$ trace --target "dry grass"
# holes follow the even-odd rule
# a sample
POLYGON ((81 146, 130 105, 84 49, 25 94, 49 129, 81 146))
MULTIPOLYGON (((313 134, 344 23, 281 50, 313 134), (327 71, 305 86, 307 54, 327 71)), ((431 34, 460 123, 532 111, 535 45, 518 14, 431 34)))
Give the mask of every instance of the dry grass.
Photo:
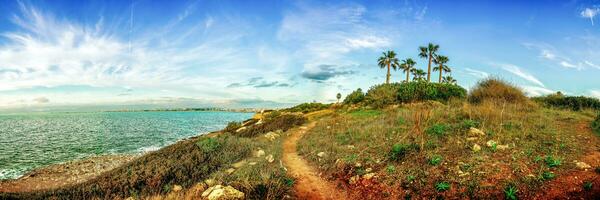
MULTIPOLYGON (((410 104, 396 109, 345 111, 339 111, 329 117, 323 118, 313 130, 309 132, 299 144, 299 151, 303 155, 332 179, 347 179, 352 176, 368 173, 370 167, 378 176, 377 181, 384 184, 373 198, 403 198, 407 195, 428 198, 444 197, 481 198, 497 198, 508 184, 514 184, 522 191, 519 195, 524 196, 531 195, 538 191, 544 182, 543 173, 550 171, 559 176, 576 167, 570 161, 580 158, 587 143, 576 135, 590 135, 580 126, 589 124, 593 119, 588 114, 565 111, 531 107, 526 104, 500 104, 492 102, 473 105, 465 102, 450 102, 447 106, 439 104, 410 104), (394 145, 405 145, 403 156, 398 162, 390 159, 390 152, 394 145), (487 134, 468 142, 468 129, 474 125, 487 134), (452 187, 446 192, 437 192, 434 185, 440 182, 448 182, 452 187), (543 160, 547 158, 563 161, 559 167, 549 167, 543 160), (474 144, 480 145, 483 149, 477 153, 471 150, 474 144), (486 146, 488 140, 495 140, 497 144, 490 147, 486 146), (426 133, 431 127, 436 127, 434 132, 443 132, 439 134, 426 133), (507 150, 499 150, 497 145, 509 145, 507 150), (315 155, 320 152, 326 152, 328 156, 323 158, 315 155)), ((360 186, 350 185, 350 188, 360 186)), ((370 190, 359 190, 365 192, 370 190)))
POLYGON ((471 91, 468 98, 470 102, 475 103, 480 103, 486 101, 502 102, 515 103, 524 103, 528 101, 528 99, 522 90, 511 84, 498 78, 489 78, 479 81, 477 84, 471 91))

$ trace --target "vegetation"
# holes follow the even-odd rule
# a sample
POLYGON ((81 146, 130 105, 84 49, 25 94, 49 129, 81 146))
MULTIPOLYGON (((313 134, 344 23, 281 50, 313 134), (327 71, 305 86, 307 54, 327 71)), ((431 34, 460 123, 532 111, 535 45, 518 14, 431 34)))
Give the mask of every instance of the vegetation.
POLYGON ((398 103, 397 98, 397 93, 400 87, 400 83, 394 83, 390 84, 383 84, 372 86, 367 92, 365 96, 365 100, 366 104, 372 106, 376 108, 380 108, 389 105, 398 103))
POLYGON ((528 99, 525 95, 520 89, 515 86, 504 81, 498 78, 488 78, 478 82, 469 95, 469 101, 472 103, 481 103, 484 101, 493 101, 511 103, 523 103, 528 101, 528 99))
POLYGON ((593 131, 596 133, 600 135, 600 113, 598 113, 598 115, 592 123, 591 126, 593 131))
POLYGON ((436 44, 429 43, 426 47, 424 46, 419 47, 420 54, 419 52, 419 57, 428 59, 428 60, 427 81, 430 82, 431 78, 431 65, 434 58, 435 55, 436 57, 437 52, 439 49, 439 45, 434 45, 436 44))
POLYGON ((243 137, 253 137, 258 135, 267 133, 273 131, 281 130, 282 131, 286 131, 291 128, 302 124, 306 122, 306 118, 301 115, 287 114, 282 114, 277 116, 270 119, 269 118, 265 119, 265 122, 258 124, 251 125, 240 131, 236 131, 235 135, 243 137))
POLYGON ((585 109, 589 109, 600 110, 600 100, 594 98, 582 96, 566 96, 559 92, 541 97, 537 97, 533 98, 533 100, 542 104, 546 106, 565 109, 570 109, 575 111, 579 111, 585 109))
POLYGON ((439 71, 439 83, 442 83, 443 75, 444 72, 451 72, 451 71, 450 67, 445 64, 448 62, 449 62, 449 58, 445 56, 440 55, 436 55, 434 61, 434 62, 437 66, 433 68, 433 71, 439 71))
POLYGON ((365 100, 365 95, 362 90, 363 89, 359 88, 358 89, 354 91, 348 95, 346 97, 343 102, 345 104, 357 104, 363 102, 364 98, 365 100))
POLYGON ((510 185, 504 189, 505 199, 510 200, 517 200, 517 193, 518 191, 516 187, 512 185, 510 185))
POLYGON ((313 103, 303 103, 293 107, 281 110, 283 112, 298 112, 307 113, 325 109, 331 107, 331 104, 313 103))
POLYGON ((378 58, 378 64, 380 68, 387 68, 386 81, 385 83, 388 84, 390 83, 391 72, 391 69, 397 70, 398 66, 399 68, 398 58, 396 58, 396 53, 393 51, 386 51, 388 52, 384 52, 382 56, 378 58))
POLYGON ((402 64, 400 66, 404 73, 406 73, 406 78, 405 82, 409 82, 410 80, 410 73, 412 73, 413 72, 415 68, 413 67, 417 64, 416 63, 413 59, 409 58, 408 59, 402 60, 402 64))
POLYGON ((401 83, 398 88, 398 93, 397 97, 398 101, 403 103, 414 102, 430 100, 441 101, 447 101, 452 98, 456 98, 461 99, 466 97, 467 91, 463 88, 457 85, 447 84, 434 83, 420 82, 401 83))

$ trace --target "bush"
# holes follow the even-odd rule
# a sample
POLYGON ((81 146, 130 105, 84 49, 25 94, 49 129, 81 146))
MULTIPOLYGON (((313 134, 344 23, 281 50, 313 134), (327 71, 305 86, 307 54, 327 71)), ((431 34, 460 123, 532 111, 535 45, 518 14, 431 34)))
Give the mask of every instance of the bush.
POLYGON ((450 184, 446 182, 440 182, 436 183, 435 187, 438 192, 443 192, 448 190, 449 188, 450 190, 450 184))
POLYGON ((347 95, 345 99, 343 101, 344 104, 356 104, 360 103, 365 99, 365 95, 362 90, 363 89, 359 88, 358 89, 347 95))
POLYGON ((407 154, 412 150, 417 148, 419 148, 414 145, 398 143, 399 144, 394 144, 391 149, 388 156, 389 156, 390 160, 395 161, 399 161, 407 154))
POLYGON ((383 84, 372 86, 367 92, 365 96, 365 101, 367 104, 376 108, 381 108, 387 105, 394 104, 398 103, 397 98, 397 93, 401 83, 393 83, 391 84, 383 84))
POLYGON ((478 82, 476 86, 472 90, 469 96, 469 101, 472 103, 480 103, 487 100, 504 101, 510 103, 524 103, 529 99, 525 96, 524 92, 515 86, 497 78, 488 78, 478 82))
POLYGON ((242 126, 242 123, 233 121, 231 122, 229 122, 223 131, 223 132, 236 133, 234 132, 242 126))
POLYGON ((404 103, 422 101, 430 100, 441 101, 447 101, 452 98, 456 98, 461 99, 466 97, 467 91, 463 88, 457 85, 452 84, 440 83, 432 83, 420 81, 421 82, 413 82, 403 83, 399 85, 397 97, 398 101, 404 103))
POLYGON ((593 121, 591 125, 592 129, 595 133, 600 134, 600 112, 594 121, 593 121))
POLYGON ((448 128, 449 127, 443 124, 434 124, 433 126, 429 127, 426 131, 426 133, 433 135, 439 136, 443 136, 447 130, 448 128))
POLYGON ((301 104, 300 104, 291 108, 284 109, 281 111, 288 112, 298 112, 307 113, 322 110, 329 108, 331 105, 332 104, 313 103, 303 103, 301 104))
POLYGON ((535 101, 549 107, 554 107, 558 108, 569 109, 577 111, 584 109, 591 109, 600 110, 600 100, 594 98, 582 96, 565 96, 560 93, 558 93, 540 97, 531 98, 535 101))
POLYGON ((257 135, 262 134, 273 131, 279 130, 286 131, 292 127, 301 125, 306 122, 306 118, 300 115, 288 114, 282 114, 274 118, 266 119, 263 123, 250 126, 236 133, 234 135, 245 137, 253 137, 257 135))

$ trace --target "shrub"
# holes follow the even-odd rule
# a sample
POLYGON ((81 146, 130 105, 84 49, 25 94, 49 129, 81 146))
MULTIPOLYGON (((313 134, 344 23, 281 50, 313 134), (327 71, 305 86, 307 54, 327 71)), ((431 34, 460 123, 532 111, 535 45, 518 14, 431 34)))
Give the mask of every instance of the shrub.
POLYGON ((582 96, 565 96, 560 93, 552 94, 546 96, 531 98, 535 101, 549 107, 554 107, 558 108, 569 109, 577 111, 584 109, 591 109, 600 110, 600 100, 594 98, 582 96))
POLYGON ((474 120, 466 119, 465 121, 464 119, 461 125, 463 129, 467 130, 471 128, 477 128, 479 126, 479 122, 474 120))
POLYGON ((593 187, 593 183, 589 181, 585 181, 587 182, 584 182, 583 186, 584 190, 589 191, 591 191, 593 187))
POLYGON ((266 119, 263 123, 250 126, 236 133, 234 135, 245 137, 253 137, 257 135, 262 134, 273 131, 279 130, 286 131, 292 127, 301 125, 306 122, 306 118, 300 115, 288 114, 282 114, 278 116, 270 119, 266 119))
POLYGON ((476 86, 472 90, 469 96, 469 101, 472 103, 480 103, 487 100, 504 101, 510 103, 522 103, 526 102, 528 98, 525 96, 524 92, 515 86, 504 81, 498 78, 488 78, 478 82, 476 86))
POLYGON ((401 83, 393 83, 391 84, 383 84, 372 86, 367 92, 365 96, 365 102, 369 105, 378 108, 384 107, 384 106, 398 103, 397 98, 397 93, 401 83))
POLYGON ((223 131, 223 132, 236 133, 234 132, 242 126, 242 123, 233 121, 231 122, 229 122, 223 131))
POLYGON ((552 172, 548 171, 544 171, 541 176, 543 180, 550 180, 555 178, 555 174, 552 172))
POLYGON ((343 101, 344 104, 356 104, 360 103, 365 99, 365 95, 362 90, 363 89, 359 88, 358 89, 347 95, 345 99, 343 101))
POLYGON ((461 99, 466 97, 467 91, 463 88, 457 85, 452 84, 440 83, 432 83, 420 81, 416 82, 411 82, 399 84, 397 96, 397 101, 404 103, 422 101, 430 100, 441 101, 447 101, 452 98, 456 98, 461 99))
POLYGON ((313 103, 303 103, 293 107, 284 109, 281 111, 288 112, 298 112, 307 113, 322 110, 329 108, 331 105, 332 104, 313 103))
POLYGON ((551 156, 547 156, 544 161, 545 161, 545 162, 548 166, 549 167, 557 167, 561 165, 561 160, 559 159, 554 158, 551 156))
POLYGON ((438 192, 443 192, 448 190, 449 188, 450 190, 450 184, 446 182, 440 182, 436 183, 435 187, 438 192))
POLYGON ((213 152, 219 149, 221 145, 221 143, 215 139, 214 138, 210 138, 206 137, 198 140, 199 141, 195 144, 205 152, 213 152))
POLYGON ((595 120, 592 122, 591 126, 593 131, 600 135, 600 113, 599 113, 595 120))
POLYGON ((448 126, 443 124, 434 124, 433 126, 429 127, 426 131, 426 133, 433 135, 439 136, 443 136, 447 130, 448 128, 448 126))

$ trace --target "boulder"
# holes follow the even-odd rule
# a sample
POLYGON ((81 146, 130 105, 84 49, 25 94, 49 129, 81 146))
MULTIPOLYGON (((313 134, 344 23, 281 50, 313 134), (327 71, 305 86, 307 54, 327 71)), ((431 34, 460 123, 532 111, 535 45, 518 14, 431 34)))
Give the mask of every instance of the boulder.
POLYGON ((230 168, 226 170, 227 175, 228 174, 232 174, 235 170, 234 168, 230 168))
POLYGON ((373 176, 374 178, 376 174, 374 173, 368 173, 364 175, 363 176, 364 179, 369 180, 373 178, 373 176))
POLYGON ((242 167, 247 163, 245 162, 247 161, 243 160, 238 162, 233 164, 232 163, 232 167, 237 169, 242 167))
POLYGON ((272 154, 269 155, 264 158, 270 163, 272 163, 274 160, 274 158, 272 154))
POLYGON ((269 132, 265 134, 264 137, 270 140, 271 141, 272 141, 278 138, 279 136, 280 138, 280 134, 279 134, 275 132, 269 132))
POLYGON ((178 185, 174 185, 172 189, 173 192, 178 192, 182 190, 183 189, 182 186, 178 185))
POLYGON ((319 157, 323 157, 327 154, 324 152, 320 152, 316 155, 319 157))
POLYGON ((476 137, 483 136, 487 135, 484 132, 476 128, 471 127, 469 130, 468 135, 471 136, 476 137))
POLYGON ((245 194, 242 192, 230 186, 215 185, 215 186, 209 188, 205 191, 203 192, 201 196, 203 199, 214 200, 241 200, 245 198, 245 194))
POLYGON ((486 146, 489 147, 493 147, 494 145, 498 145, 498 143, 497 142, 493 140, 490 140, 486 142, 486 146))
POLYGON ((204 180, 204 183, 209 187, 214 186, 216 183, 217 182, 213 179, 208 179, 204 180))
POLYGON ((471 148, 473 152, 477 152, 481 150, 481 146, 477 145, 479 144, 474 144, 472 148, 471 148))
POLYGON ((509 146, 507 145, 497 145, 497 150, 505 150, 509 148, 509 146))
POLYGON ((465 140, 470 141, 474 141, 478 139, 477 137, 469 137, 465 140))
POLYGON ((355 184, 359 181, 360 177, 359 175, 354 175, 356 176, 352 176, 349 180, 349 184, 355 184))
POLYGON ((237 129, 236 132, 238 133, 248 128, 245 127, 241 127, 237 129))
POLYGON ((250 162, 247 164, 252 166, 257 164, 257 162, 250 162))
POLYGON ((258 150, 254 153, 255 157, 261 157, 265 155, 265 152, 261 149, 258 150))
POLYGON ((590 165, 584 162, 577 162, 575 163, 577 168, 583 170, 590 169, 591 167, 590 165))

